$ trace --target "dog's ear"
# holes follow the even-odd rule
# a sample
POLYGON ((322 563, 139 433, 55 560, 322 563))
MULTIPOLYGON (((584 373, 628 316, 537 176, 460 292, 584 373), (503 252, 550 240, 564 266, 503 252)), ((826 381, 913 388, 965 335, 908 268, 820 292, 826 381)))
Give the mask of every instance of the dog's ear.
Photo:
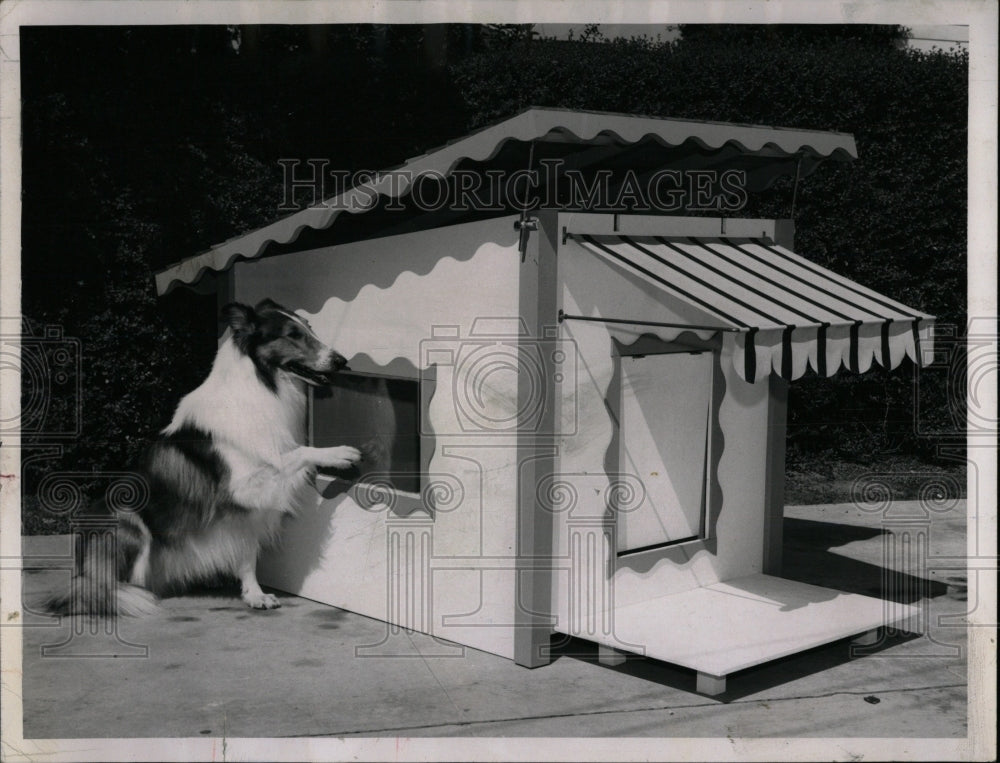
POLYGON ((230 303, 223 307, 220 316, 220 320, 228 325, 232 332, 233 339, 240 348, 245 350, 249 338, 257 329, 257 316, 253 308, 239 303, 230 303))
POLYGON ((256 305, 254 309, 258 313, 268 309, 285 310, 285 308, 271 299, 269 298, 265 298, 256 305))

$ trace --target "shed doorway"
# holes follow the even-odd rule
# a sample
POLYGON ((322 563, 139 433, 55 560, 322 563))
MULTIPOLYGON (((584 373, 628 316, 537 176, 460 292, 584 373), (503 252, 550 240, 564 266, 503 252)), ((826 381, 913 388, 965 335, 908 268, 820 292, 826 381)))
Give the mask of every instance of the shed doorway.
POLYGON ((644 499, 631 510, 619 512, 617 518, 616 549, 620 556, 705 538, 708 500, 714 354, 710 351, 686 351, 656 354, 622 355, 619 359, 621 375, 621 392, 619 414, 620 469, 625 473, 637 475, 644 489, 644 499))

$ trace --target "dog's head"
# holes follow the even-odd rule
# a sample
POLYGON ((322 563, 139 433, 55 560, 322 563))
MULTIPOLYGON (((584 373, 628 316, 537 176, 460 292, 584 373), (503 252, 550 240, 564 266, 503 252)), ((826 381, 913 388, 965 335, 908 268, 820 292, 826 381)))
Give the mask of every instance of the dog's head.
POLYGON ((346 359, 317 338, 308 322, 270 299, 265 299, 253 307, 237 303, 227 304, 222 311, 221 318, 231 329, 234 346, 252 360, 262 381, 272 390, 276 389, 276 376, 283 371, 314 386, 331 385, 335 373, 347 367, 346 359))

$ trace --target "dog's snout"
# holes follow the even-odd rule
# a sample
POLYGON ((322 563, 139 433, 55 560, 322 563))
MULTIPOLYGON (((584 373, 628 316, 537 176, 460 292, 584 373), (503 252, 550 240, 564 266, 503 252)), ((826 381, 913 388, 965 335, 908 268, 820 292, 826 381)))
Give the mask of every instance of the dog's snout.
POLYGON ((337 352, 332 352, 330 359, 331 368, 335 371, 338 371, 348 369, 348 360, 337 352))

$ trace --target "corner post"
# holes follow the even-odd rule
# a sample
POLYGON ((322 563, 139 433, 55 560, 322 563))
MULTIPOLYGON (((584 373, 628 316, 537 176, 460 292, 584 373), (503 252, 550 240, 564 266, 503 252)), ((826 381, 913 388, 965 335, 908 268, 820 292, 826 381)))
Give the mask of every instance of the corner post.
POLYGON ((788 382, 772 373, 768 378, 768 400, 765 486, 765 522, 762 573, 780 577, 782 566, 786 430, 787 422, 788 382))
MULTIPOLYGON (((788 393, 789 382, 773 373, 768 376, 768 401, 765 490, 765 519, 762 573, 780 576, 782 568, 785 462, 788 393)), ((790 220, 776 220, 775 225, 775 243, 787 249, 793 249, 794 233, 794 222, 790 220)))
MULTIPOLYGON (((551 659, 549 649, 552 626, 552 584, 553 514, 537 504, 537 487, 539 479, 554 472, 555 401, 556 397, 552 352, 538 353, 543 364, 544 383, 540 392, 528 373, 518 374, 518 409, 529 413, 524 421, 519 421, 517 453, 518 466, 517 505, 517 547, 516 551, 514 659, 518 665, 531 668, 548 664, 551 659), (530 422, 531 401, 544 394, 541 420, 530 422)), ((556 276, 557 212, 538 212, 539 223, 537 232, 529 241, 525 262, 520 266, 519 289, 519 314, 530 332, 520 342, 530 354, 542 342, 552 341, 551 333, 558 325, 556 276)))

